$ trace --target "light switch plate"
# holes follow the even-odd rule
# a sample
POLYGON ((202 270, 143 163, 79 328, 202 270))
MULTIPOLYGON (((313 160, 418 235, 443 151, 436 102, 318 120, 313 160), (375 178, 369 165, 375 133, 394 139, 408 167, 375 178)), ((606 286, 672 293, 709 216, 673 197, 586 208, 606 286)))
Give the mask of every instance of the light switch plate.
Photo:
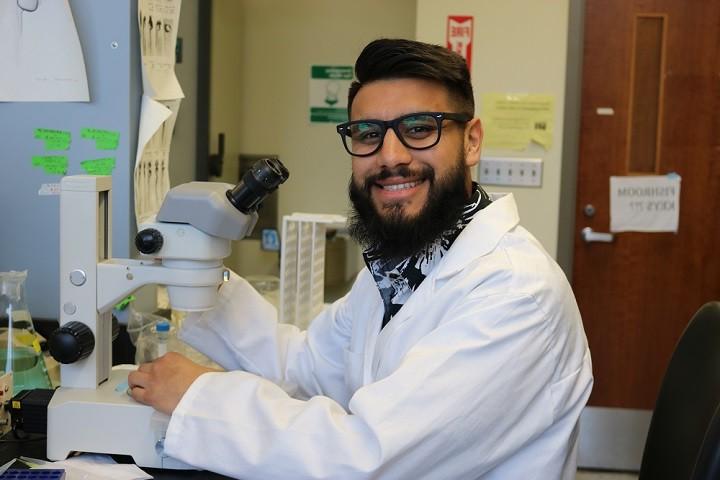
POLYGON ((530 187, 541 187, 542 183, 542 158, 508 157, 482 157, 478 167, 478 172, 479 184, 484 185, 519 186, 530 187))

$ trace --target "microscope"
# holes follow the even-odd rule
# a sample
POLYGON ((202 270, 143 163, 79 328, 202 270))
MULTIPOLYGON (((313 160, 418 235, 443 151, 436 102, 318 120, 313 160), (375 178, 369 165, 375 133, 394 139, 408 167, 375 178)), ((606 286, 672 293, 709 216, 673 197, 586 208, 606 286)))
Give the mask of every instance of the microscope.
POLYGON ((177 310, 202 311, 214 308, 219 285, 230 276, 221 261, 231 253, 231 241, 242 239, 250 234, 258 218, 257 210, 262 200, 288 178, 288 170, 276 159, 263 159, 255 163, 236 186, 212 182, 192 182, 172 188, 167 194, 155 218, 139 227, 134 243, 141 254, 140 259, 118 259, 111 256, 111 177, 81 175, 64 177, 61 182, 60 214, 60 327, 49 338, 50 353, 60 363, 61 385, 54 393, 48 406, 47 433, 47 457, 52 460, 64 460, 72 451, 130 455, 138 466, 182 469, 192 467, 164 454, 163 448, 165 433, 170 417, 135 401, 127 393, 127 377, 133 366, 111 367, 112 345, 111 309, 119 302, 141 286, 155 284, 167 286, 171 306, 177 310))

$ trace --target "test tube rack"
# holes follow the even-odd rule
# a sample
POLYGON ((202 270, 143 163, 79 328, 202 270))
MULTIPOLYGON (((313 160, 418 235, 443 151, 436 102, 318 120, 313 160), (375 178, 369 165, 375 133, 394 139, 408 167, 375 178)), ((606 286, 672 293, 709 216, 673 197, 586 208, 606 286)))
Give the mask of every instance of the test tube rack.
POLYGON ((324 305, 324 281, 326 234, 328 228, 344 228, 346 221, 345 216, 326 214, 295 213, 283 217, 280 278, 280 322, 297 325, 300 329, 306 329, 312 318, 320 312, 324 305))

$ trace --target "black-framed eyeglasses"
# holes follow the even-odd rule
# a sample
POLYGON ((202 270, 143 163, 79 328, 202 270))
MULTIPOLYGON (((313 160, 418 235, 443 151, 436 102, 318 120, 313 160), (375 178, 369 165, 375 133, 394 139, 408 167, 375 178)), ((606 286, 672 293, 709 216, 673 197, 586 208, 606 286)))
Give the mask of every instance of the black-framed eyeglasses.
POLYGON ((345 148, 350 155, 358 157, 365 157, 375 154, 382 146, 387 131, 390 127, 405 147, 417 150, 429 149, 438 144, 440 140, 444 119, 464 123, 472 119, 471 115, 459 113, 433 112, 418 112, 405 115, 389 121, 372 119, 351 121, 340 124, 336 127, 345 148))

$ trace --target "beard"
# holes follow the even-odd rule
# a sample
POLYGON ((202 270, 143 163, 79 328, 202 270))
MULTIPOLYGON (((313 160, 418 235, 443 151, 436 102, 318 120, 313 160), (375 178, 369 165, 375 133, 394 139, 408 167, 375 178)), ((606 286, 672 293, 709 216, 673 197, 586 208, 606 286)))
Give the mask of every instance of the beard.
POLYGON ((352 207, 349 218, 349 235, 366 249, 371 249, 384 258, 408 257, 419 252, 439 238, 443 233, 457 224, 470 198, 467 188, 469 177, 461 151, 455 163, 445 176, 439 178, 435 178, 435 171, 427 164, 415 172, 404 165, 393 169, 384 169, 378 174, 367 177, 361 186, 357 185, 355 178, 351 177, 348 189, 352 207), (413 177, 430 182, 426 203, 415 216, 405 215, 402 202, 383 208, 383 212, 378 211, 372 201, 371 190, 375 183, 390 176, 413 177))

